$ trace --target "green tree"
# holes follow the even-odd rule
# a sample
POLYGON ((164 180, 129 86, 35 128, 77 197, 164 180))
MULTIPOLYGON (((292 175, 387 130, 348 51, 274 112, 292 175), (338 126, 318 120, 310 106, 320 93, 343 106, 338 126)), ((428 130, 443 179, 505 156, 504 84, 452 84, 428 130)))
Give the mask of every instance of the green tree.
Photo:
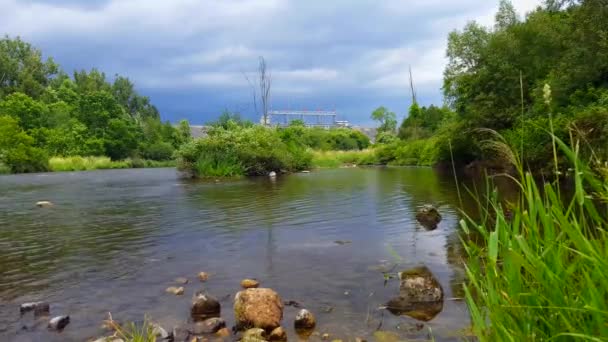
POLYGON ((396 130, 397 122, 395 113, 390 111, 386 107, 381 106, 372 112, 371 118, 379 123, 378 130, 380 132, 393 132, 396 130))
POLYGON ((0 40, 0 100, 6 96, 15 92, 20 92, 36 99, 41 96, 53 75, 57 74, 59 69, 52 59, 43 60, 41 52, 19 38, 13 39, 6 37, 0 40))
POLYGON ((16 173, 44 171, 48 170, 48 158, 43 150, 34 147, 34 139, 19 127, 17 120, 10 116, 4 115, 0 115, 0 163, 9 167, 12 172, 16 173))

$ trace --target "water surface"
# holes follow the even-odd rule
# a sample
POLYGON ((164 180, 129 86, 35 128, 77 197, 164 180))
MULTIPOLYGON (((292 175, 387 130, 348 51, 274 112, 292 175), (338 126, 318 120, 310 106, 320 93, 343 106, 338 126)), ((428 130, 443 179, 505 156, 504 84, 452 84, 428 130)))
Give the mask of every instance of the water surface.
MULTIPOLYGON (((103 335, 99 325, 109 312, 118 320, 141 320, 147 315, 167 328, 187 320, 191 296, 196 290, 205 289, 221 300, 223 317, 233 325, 232 298, 239 289, 240 280, 247 277, 258 278, 263 286, 275 289, 284 299, 297 301, 317 315, 317 330, 348 341, 358 336, 371 340, 375 329, 393 331, 405 338, 426 338, 430 330, 437 341, 458 341, 458 332, 470 324, 460 288, 464 277, 461 265, 461 248, 458 235, 458 200, 452 177, 443 177, 426 168, 357 168, 329 170, 280 177, 275 181, 266 178, 248 179, 226 182, 198 182, 180 179, 174 169, 142 169, 4 176, 0 177, 0 341, 82 341, 103 335), (398 280, 386 281, 382 271, 398 271, 419 265, 426 265, 442 284, 446 298, 441 312, 429 322, 421 322, 407 316, 395 316, 380 307, 400 293, 398 280), (70 314, 72 323, 61 333, 47 332, 44 325, 35 326, 31 316, 19 317, 19 303, 38 300, 50 301, 52 314, 70 314), (444 218, 436 230, 428 231, 415 222, 415 207, 427 203, 436 204, 444 218), (185 295, 178 297, 163 292, 177 276, 190 278, 185 295), (35 208, 35 202, 50 199, 56 206, 48 209, 35 208), (204 284, 195 279, 199 271, 211 273, 210 280, 204 284)), ((297 309, 286 306, 283 323, 291 337, 296 337, 291 326, 297 309)))

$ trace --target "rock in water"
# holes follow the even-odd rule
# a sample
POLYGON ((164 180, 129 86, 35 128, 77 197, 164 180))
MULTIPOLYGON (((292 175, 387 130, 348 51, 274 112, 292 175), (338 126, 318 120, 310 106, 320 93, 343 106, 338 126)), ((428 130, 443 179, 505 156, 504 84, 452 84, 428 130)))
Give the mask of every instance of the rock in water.
POLYGON ((392 313, 396 315, 406 315, 419 320, 426 321, 430 321, 442 310, 444 294, 441 286, 437 280, 427 267, 423 266, 399 273, 400 283, 400 289, 399 296, 391 300, 387 304, 387 309, 392 313))
POLYGON ((49 329, 58 331, 63 329, 68 325, 70 321, 70 317, 68 316, 58 316, 49 320, 48 327, 49 329))
POLYGON ((264 329, 258 328, 253 328, 245 331, 242 336, 240 341, 243 342, 262 342, 266 341, 266 333, 264 329))
POLYGON ((306 309, 302 309, 297 314, 294 322, 294 326, 296 330, 309 330, 314 329, 314 328, 316 324, 316 320, 313 314, 307 310, 306 309))
POLYGON ((243 279, 240 284, 242 288, 246 289, 251 288, 258 288, 260 284, 259 281, 258 281, 254 279, 243 279))
POLYGON ((182 287, 178 287, 170 286, 172 287, 168 287, 165 291, 168 293, 170 293, 176 295, 183 295, 184 291, 184 288, 182 287))
POLYGON ((277 176, 277 173, 275 171, 271 171, 268 175, 269 177, 273 178, 277 176))
POLYGON ((182 326, 175 326, 172 332, 173 340, 175 342, 189 342, 189 337, 190 335, 189 330, 182 326))
POLYGON ((268 337, 268 341, 273 342, 283 342, 287 341, 287 334, 285 330, 281 327, 278 327, 271 331, 271 332, 268 337))
POLYGON ((234 307, 236 326, 239 331, 249 327, 259 328, 270 331, 280 326, 283 314, 283 303, 279 295, 271 289, 265 288, 255 288, 243 290, 237 293, 235 297, 234 307))
POLYGON ((177 277, 179 278, 174 279, 175 282, 179 284, 184 285, 188 283, 190 281, 186 278, 184 277, 177 277))
POLYGON ((55 205, 52 202, 48 201, 38 201, 36 204, 37 207, 42 208, 49 208, 55 205))
POLYGON ((199 292, 194 296, 191 308, 191 316, 194 321, 202 321, 208 319, 208 318, 219 317, 221 309, 219 301, 215 298, 205 293, 199 292))
POLYGON ((437 209, 433 206, 428 204, 423 206, 418 209, 416 214, 416 218, 422 225, 428 229, 435 229, 442 218, 437 209))
POLYGON ((169 334, 163 327, 156 323, 152 323, 151 325, 152 329, 152 334, 157 337, 161 339, 167 339, 169 338, 169 334))
POLYGON ((231 335, 231 333, 229 329, 225 327, 216 332, 216 336, 223 338, 230 337, 231 335))
POLYGON ((34 310, 34 315, 37 316, 48 315, 50 312, 50 306, 47 302, 43 302, 41 301, 39 302, 34 302, 24 303, 20 305, 20 313, 23 314, 30 311, 34 310))
POLYGON ((194 323, 188 327, 188 331, 192 334, 196 335, 211 334, 218 332, 221 329, 226 327, 226 322, 221 318, 216 317, 212 318, 204 320, 206 321, 198 322, 194 323))
POLYGON ((207 281, 209 277, 208 273, 204 272, 200 272, 198 275, 198 277, 201 282, 205 282, 207 281))

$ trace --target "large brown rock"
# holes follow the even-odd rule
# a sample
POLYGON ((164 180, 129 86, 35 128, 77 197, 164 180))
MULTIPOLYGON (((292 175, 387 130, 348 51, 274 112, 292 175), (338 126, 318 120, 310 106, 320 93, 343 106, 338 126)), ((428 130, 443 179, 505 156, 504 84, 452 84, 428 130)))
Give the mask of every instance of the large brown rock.
POLYGON ((438 210, 433 206, 427 204, 417 209, 416 218, 425 228, 430 229, 435 229, 441 220, 442 218, 438 210))
POLYGON ((265 288, 254 288, 241 291, 236 294, 234 305, 235 318, 237 329, 242 330, 248 328, 260 328, 267 331, 271 331, 279 326, 283 316, 283 303, 279 295, 271 289, 265 288))
POLYGON ((215 298, 207 294, 202 292, 197 292, 194 297, 191 308, 191 316, 194 321, 202 321, 208 319, 208 318, 219 317, 221 309, 219 301, 215 298))
POLYGON ((392 313, 396 315, 406 315, 422 321, 429 321, 442 311, 444 295, 443 290, 438 281, 427 267, 422 266, 399 273, 400 285, 399 296, 390 300, 387 304, 387 309, 392 313))

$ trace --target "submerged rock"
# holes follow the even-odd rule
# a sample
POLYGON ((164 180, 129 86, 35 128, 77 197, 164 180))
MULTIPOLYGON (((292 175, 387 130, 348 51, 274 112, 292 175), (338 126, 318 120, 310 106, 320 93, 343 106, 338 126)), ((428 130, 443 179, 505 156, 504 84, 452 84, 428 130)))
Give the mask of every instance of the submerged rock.
POLYGON ((161 339, 167 339, 169 338, 169 334, 163 327, 156 323, 153 323, 151 324, 152 328, 152 334, 157 337, 161 339))
POLYGON ((70 321, 70 317, 66 315, 67 316, 58 316, 53 318, 49 320, 48 327, 50 330, 54 330, 58 331, 63 329, 68 325, 70 321))
POLYGON ((202 321, 211 318, 220 316, 221 307, 219 302, 216 298, 209 295, 205 293, 199 292, 194 296, 191 308, 191 316, 194 321, 202 321))
POLYGON ((226 327, 226 323, 224 319, 217 317, 213 317, 215 318, 210 318, 203 321, 194 323, 188 326, 188 331, 192 334, 196 335, 211 334, 218 332, 221 329, 226 327))
POLYGON ((176 342, 189 342, 190 333, 186 327, 182 326, 175 326, 172 332, 173 341, 176 342))
POLYGON ((36 204, 37 207, 42 208, 49 208, 55 205, 52 202, 48 201, 38 201, 36 204))
POLYGON ((287 334, 285 330, 281 327, 278 327, 271 331, 271 332, 268 337, 268 341, 273 342, 282 342, 287 341, 287 334))
POLYGON ((23 314, 30 311, 34 311, 34 315, 36 316, 40 316, 47 315, 50 313, 50 307, 49 303, 41 301, 37 302, 34 302, 24 303, 20 305, 20 313, 23 314))
POLYGON ((438 211, 434 206, 428 204, 423 206, 418 209, 416 215, 416 219, 425 227, 429 229, 435 229, 442 218, 438 211))
POLYGON ((231 333, 229 329, 225 327, 223 328, 222 328, 216 332, 216 336, 224 338, 232 336, 231 335, 231 333))
POLYGON ((419 320, 425 321, 429 321, 435 317, 443 308, 444 293, 442 288, 438 281, 427 267, 423 266, 399 273, 400 283, 400 287, 399 296, 390 300, 387 304, 387 309, 392 313, 396 315, 406 315, 419 320))
POLYGON ((170 293, 176 295, 183 295, 184 293, 184 289, 183 287, 179 287, 171 286, 172 287, 168 287, 165 291, 168 293, 170 293))
POLYGON ((200 272, 198 275, 198 277, 201 282, 205 282, 207 281, 209 277, 208 273, 204 272, 200 272))
POLYGON ((243 342, 261 342, 266 341, 266 333, 264 329, 258 328, 253 328, 246 330, 243 334, 240 341, 243 342))
POLYGON ((179 278, 175 278, 174 281, 179 284, 184 285, 188 283, 190 281, 187 278, 183 277, 177 277, 179 278))
POLYGON ((253 288, 238 292, 235 297, 234 307, 236 327, 240 330, 252 327, 259 328, 270 331, 280 326, 283 314, 283 303, 279 295, 271 289, 265 288, 253 288))
POLYGON ((309 330, 314 329, 314 328, 316 324, 316 320, 313 314, 309 311, 305 309, 301 309, 297 314, 294 322, 294 326, 296 330, 309 330))
POLYGON ((395 333, 394 332, 382 331, 378 331, 374 332, 373 336, 376 342, 398 342, 401 340, 399 336, 395 333))
POLYGON ((253 288, 258 288, 260 284, 259 281, 258 281, 254 279, 243 279, 240 284, 242 288, 246 289, 253 288))

